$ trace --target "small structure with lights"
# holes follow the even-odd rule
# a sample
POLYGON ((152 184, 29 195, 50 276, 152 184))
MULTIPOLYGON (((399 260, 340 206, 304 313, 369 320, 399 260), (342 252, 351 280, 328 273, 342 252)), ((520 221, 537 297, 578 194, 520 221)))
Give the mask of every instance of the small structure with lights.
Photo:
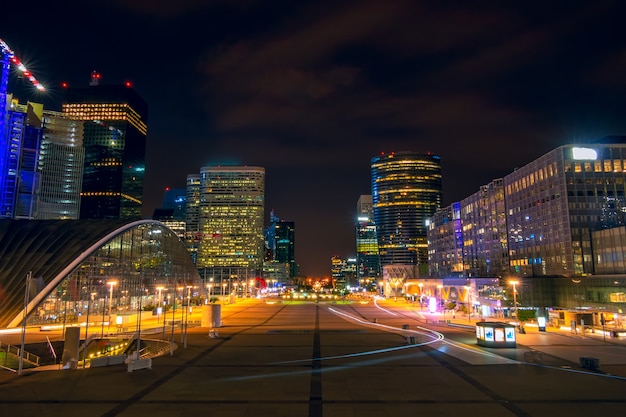
POLYGON ((477 344, 481 346, 490 347, 505 348, 516 347, 516 337, 515 326, 511 324, 502 322, 478 322, 476 325, 476 330, 477 344))

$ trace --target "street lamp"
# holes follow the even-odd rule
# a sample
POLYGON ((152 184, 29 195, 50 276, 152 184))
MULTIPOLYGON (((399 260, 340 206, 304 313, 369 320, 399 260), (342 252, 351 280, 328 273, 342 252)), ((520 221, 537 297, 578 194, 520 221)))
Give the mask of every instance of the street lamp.
POLYGON ((444 316, 444 320, 445 318, 445 306, 442 306, 443 298, 443 286, 444 285, 441 284, 437 285, 439 300, 439 305, 443 307, 442 309, 444 316))
POLYGON ((109 312, 108 314, 109 318, 108 317, 109 325, 110 328, 112 310, 113 298, 113 288, 116 284, 117 286, 117 281, 108 281, 107 284, 108 285, 110 286, 109 291, 110 294, 109 299, 109 312))
POLYGON ((513 287, 514 306, 516 321, 518 320, 517 316, 517 305, 516 296, 517 292, 516 290, 516 286, 519 282, 515 280, 510 280, 509 282, 513 287))
POLYGON ((417 284, 419 288, 420 298, 419 302, 420 304, 420 309, 421 311, 423 307, 422 303, 423 295, 423 288, 424 284, 421 282, 417 284))
POLYGON ((464 286, 467 292, 468 304, 468 322, 472 323, 471 322, 471 314, 472 310, 471 299, 471 286, 464 286))

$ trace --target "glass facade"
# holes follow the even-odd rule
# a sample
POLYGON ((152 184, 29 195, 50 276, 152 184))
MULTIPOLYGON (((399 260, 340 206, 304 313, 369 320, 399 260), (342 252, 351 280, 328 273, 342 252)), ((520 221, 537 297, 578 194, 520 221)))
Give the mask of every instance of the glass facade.
POLYGON ((509 255, 512 269, 517 274, 525 276, 540 276, 547 275, 568 276, 594 273, 591 239, 592 231, 619 224, 624 214, 619 208, 624 206, 626 173, 624 165, 626 161, 626 143, 580 147, 573 145, 561 146, 505 177, 507 221, 509 228, 509 255))
POLYGON ((371 195, 361 195, 357 203, 356 245, 357 259, 357 279, 362 286, 376 286, 381 274, 380 265, 380 261, 376 228, 373 218, 373 207, 371 195))
POLYGON ((381 267, 397 264, 419 266, 419 274, 427 274, 428 268, 427 222, 441 206, 442 198, 442 179, 440 157, 436 155, 408 151, 385 154, 371 159, 371 184, 373 204, 374 220, 377 230, 381 267))
POLYGON ((261 271, 264 257, 264 213, 265 169, 260 167, 228 166, 208 166, 201 169, 200 189, 199 226, 201 241, 198 249, 197 264, 199 268, 216 268, 241 267, 261 271))
POLYGON ((142 220, 131 223, 104 221, 43 221, 6 221, 0 222, 0 242, 5 249, 1 252, 0 283, 2 289, 0 313, 0 327, 14 327, 19 325, 23 316, 26 276, 32 271, 32 279, 28 282, 29 298, 27 321, 29 325, 68 324, 83 322, 89 314, 93 315, 91 321, 97 321, 94 316, 106 315, 102 321, 110 321, 110 315, 131 315, 140 309, 167 303, 164 291, 171 297, 183 296, 177 290, 188 285, 192 292, 203 292, 197 271, 182 241, 162 223, 150 220, 142 220))
POLYGON ((481 186, 480 190, 460 202, 460 222, 462 226, 463 248, 463 276, 472 277, 500 277, 506 275, 509 270, 509 263, 507 247, 507 229, 503 181, 502 179, 496 179, 487 185, 481 186))
POLYGON ((145 164, 145 154, 147 127, 147 105, 132 88, 124 86, 107 86, 93 85, 87 88, 68 89, 63 105, 63 112, 73 118, 84 122, 84 142, 85 154, 80 213, 80 219, 111 219, 122 218, 126 219, 141 218, 145 164))
POLYGON ((459 277, 464 276, 463 247, 463 240, 460 209, 460 203, 455 203, 440 210, 431 218, 427 234, 429 251, 429 275, 435 277, 459 277))
MULTIPOLYGON (((529 277, 565 277, 607 273, 611 270, 619 270, 619 246, 615 246, 620 240, 607 244, 609 232, 597 232, 626 225, 626 144, 598 144, 584 147, 573 145, 561 146, 499 180, 495 180, 476 193, 460 202, 464 272, 464 276, 504 276, 508 274, 529 277), (591 241, 594 233, 598 233, 596 242, 591 241)), ((453 257, 456 247, 446 244, 444 230, 451 236, 453 232, 451 225, 446 225, 446 212, 433 217, 429 235, 430 255, 441 266, 443 257, 453 257)), ((449 273, 446 269, 431 269, 432 274, 449 273)))
POLYGON ((83 123, 75 120, 60 112, 44 111, 43 118, 43 136, 39 155, 38 170, 41 175, 41 185, 39 193, 39 201, 36 219, 78 219, 80 207, 80 193, 82 185, 82 179, 84 159, 83 136, 83 123))
POLYGON ((0 186, 0 218, 17 219, 33 219, 37 211, 38 196, 40 185, 40 173, 36 170, 42 135, 41 119, 44 105, 36 103, 19 104, 17 100, 12 99, 7 119, 7 132, 0 132, 0 186))

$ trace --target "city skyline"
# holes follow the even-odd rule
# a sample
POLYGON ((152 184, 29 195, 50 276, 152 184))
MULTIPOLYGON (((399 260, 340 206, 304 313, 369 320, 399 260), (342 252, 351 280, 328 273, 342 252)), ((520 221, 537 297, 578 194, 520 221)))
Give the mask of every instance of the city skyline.
POLYGON ((129 79, 150 107, 148 129, 143 216, 148 217, 160 205, 165 187, 184 187, 186 176, 209 164, 228 163, 266 167, 266 211, 274 210, 279 218, 294 222, 296 259, 304 275, 329 275, 331 256, 355 256, 355 205, 360 195, 370 194, 369 163, 380 152, 404 151, 431 152, 441 156, 444 207, 475 192, 481 186, 518 168, 561 145, 625 133, 623 68, 626 64, 620 19, 625 8, 617 1, 533 3, 460 7, 409 1, 311 2, 204 2, 194 1, 114 2, 97 6, 71 0, 59 7, 51 2, 31 2, 33 12, 46 17, 46 24, 31 24, 17 3, 2 6, 6 16, 0 35, 47 88, 47 95, 33 94, 26 82, 12 75, 9 87, 21 100, 43 101, 50 110, 60 110, 62 80, 74 87, 87 87, 92 69, 103 73, 103 84, 121 84, 129 79))

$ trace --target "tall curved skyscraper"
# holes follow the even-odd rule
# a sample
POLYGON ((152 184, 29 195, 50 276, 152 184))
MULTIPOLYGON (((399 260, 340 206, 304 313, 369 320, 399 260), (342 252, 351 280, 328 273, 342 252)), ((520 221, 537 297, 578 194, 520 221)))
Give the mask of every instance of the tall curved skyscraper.
POLYGON ((403 151, 379 155, 371 159, 371 182, 373 209, 379 247, 381 267, 392 265, 404 265, 418 267, 420 275, 426 275, 428 270, 427 221, 440 208, 442 201, 442 179, 440 157, 430 153, 421 153, 409 151, 403 151))

